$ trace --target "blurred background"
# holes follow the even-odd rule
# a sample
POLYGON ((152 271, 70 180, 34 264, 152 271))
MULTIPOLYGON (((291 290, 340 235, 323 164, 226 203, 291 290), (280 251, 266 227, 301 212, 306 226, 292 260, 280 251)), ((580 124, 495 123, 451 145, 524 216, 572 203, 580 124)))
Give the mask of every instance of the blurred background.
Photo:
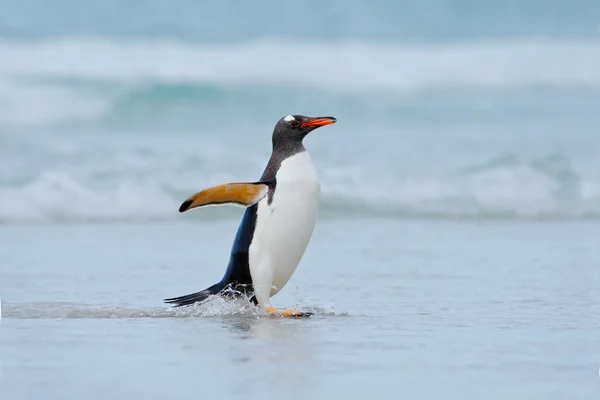
MULTIPOLYGON (((106 0, 101 2, 21 0, 0 2, 0 222, 59 224, 64 222, 177 220, 180 201, 206 185, 231 180, 251 180, 259 177, 271 151, 270 137, 274 123, 286 114, 333 115, 339 119, 334 127, 317 131, 306 140, 323 180, 323 216, 373 215, 389 217, 547 219, 597 218, 600 214, 600 3, 596 1, 523 0, 491 1, 444 0, 404 1, 198 1, 106 0)), ((197 218, 231 213, 224 210, 192 214, 197 218)))

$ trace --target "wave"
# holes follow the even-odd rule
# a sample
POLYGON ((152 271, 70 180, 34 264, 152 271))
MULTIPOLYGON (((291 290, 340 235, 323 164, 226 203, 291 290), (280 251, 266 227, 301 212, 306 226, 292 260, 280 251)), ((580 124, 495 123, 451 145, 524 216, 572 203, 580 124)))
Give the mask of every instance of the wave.
MULTIPOLYGON (((552 157, 542 160, 525 161, 514 157, 502 157, 480 166, 470 167, 448 173, 405 177, 400 171, 387 175, 370 171, 363 167, 326 167, 321 171, 322 189, 321 216, 325 218, 382 217, 388 218, 493 219, 600 219, 600 177, 591 174, 585 175, 577 174, 552 157)), ((186 171, 186 165, 199 162, 188 159, 175 166, 167 159, 160 168, 163 174, 156 174, 150 169, 133 174, 129 171, 140 167, 133 158, 128 165, 114 166, 113 170, 43 170, 28 178, 0 181, 0 224, 47 224, 117 222, 165 222, 182 220, 177 210, 182 200, 204 187, 223 181, 242 179, 242 175, 204 174, 200 182, 186 171)), ((227 207, 219 207, 201 212, 191 212, 185 220, 198 219, 240 218, 240 210, 227 207)))
POLYGON ((350 42, 326 43, 284 42, 267 40, 232 44, 190 44, 165 40, 147 41, 125 40, 118 41, 96 38, 78 38, 41 41, 0 41, 0 51, 5 57, 0 69, 0 74, 21 77, 52 77, 127 83, 143 82, 208 83, 223 85, 271 85, 295 88, 300 87, 332 88, 338 90, 367 89, 422 89, 452 86, 467 87, 491 86, 495 87, 540 85, 545 86, 600 85, 600 41, 538 40, 483 40, 450 44, 389 44, 350 42))
POLYGON ((149 118, 159 109, 190 106, 202 113, 202 106, 214 109, 235 102, 242 113, 246 106, 253 110, 257 103, 277 104, 284 99, 294 98, 295 105, 308 107, 316 101, 358 102, 362 108, 380 104, 395 104, 397 94, 410 95, 453 90, 578 89, 587 91, 600 89, 600 40, 550 40, 538 39, 490 40, 437 44, 392 44, 356 42, 312 42, 261 40, 228 44, 208 44, 163 40, 122 40, 87 37, 39 40, 0 40, 0 54, 4 55, 0 68, 0 103, 7 105, 0 110, 0 124, 14 126, 107 118, 115 115, 140 113, 149 118))
MULTIPOLYGON (((600 40, 489 40, 439 44, 394 44, 347 42, 251 41, 232 44, 208 44, 161 40, 123 40, 79 37, 41 40, 0 40, 0 160, 4 174, 0 174, 0 223, 74 223, 120 221, 175 221, 180 202, 201 187, 231 179, 243 179, 248 168, 262 170, 263 161, 248 158, 247 147, 255 154, 269 150, 256 143, 246 126, 270 132, 274 118, 294 110, 327 110, 345 121, 344 134, 352 138, 352 149, 338 152, 337 157, 346 158, 346 166, 320 155, 329 165, 322 165, 322 215, 326 217, 378 216, 394 218, 451 218, 580 219, 600 217, 600 181, 594 150, 597 113, 594 107, 600 97, 600 40), (541 152, 561 151, 574 161, 581 156, 592 163, 575 169, 553 166, 552 162, 510 158, 481 167, 432 171, 430 166, 439 164, 438 155, 458 160, 496 154, 500 148, 524 153, 518 136, 541 152), (381 145, 376 156, 364 155, 361 149, 375 141, 381 145), (411 150, 433 149, 425 156, 415 156, 411 150), (74 130, 62 129, 65 121, 77 124, 74 130), (134 124, 141 124, 141 134, 131 134, 134 124), (401 166, 396 165, 401 154, 409 159, 401 166), (26 129, 32 126, 41 127, 42 131, 26 129)), ((188 218, 213 218, 240 216, 238 212, 221 209, 194 213, 188 218)))

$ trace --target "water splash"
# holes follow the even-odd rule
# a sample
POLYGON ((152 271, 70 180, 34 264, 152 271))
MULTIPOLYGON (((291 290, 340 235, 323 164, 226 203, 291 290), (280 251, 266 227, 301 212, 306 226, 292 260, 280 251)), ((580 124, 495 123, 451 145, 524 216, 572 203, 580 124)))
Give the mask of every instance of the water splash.
MULTIPOLYGON (((259 318, 268 317, 255 307, 246 299, 240 299, 232 301, 215 296, 211 296, 205 303, 180 308, 172 307, 130 308, 116 306, 93 306, 77 303, 58 303, 54 302, 17 304, 5 306, 5 319, 122 319, 155 318, 190 318, 223 317, 259 318)), ((342 312, 337 312, 330 306, 322 305, 314 301, 306 304, 298 303, 285 308, 312 312, 316 317, 323 316, 344 316, 349 314, 342 312)))

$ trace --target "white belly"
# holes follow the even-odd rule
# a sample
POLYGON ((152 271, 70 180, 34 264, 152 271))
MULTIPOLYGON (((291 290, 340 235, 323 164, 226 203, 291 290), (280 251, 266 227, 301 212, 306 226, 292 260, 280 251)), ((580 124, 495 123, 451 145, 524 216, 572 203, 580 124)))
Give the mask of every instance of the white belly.
POLYGON ((277 174, 276 190, 272 202, 268 205, 268 195, 258 203, 257 217, 254 235, 249 250, 249 264, 254 286, 259 300, 259 291, 272 296, 284 287, 295 271, 306 249, 312 235, 318 212, 320 186, 316 170, 308 153, 304 151, 293 156, 283 161, 277 174))

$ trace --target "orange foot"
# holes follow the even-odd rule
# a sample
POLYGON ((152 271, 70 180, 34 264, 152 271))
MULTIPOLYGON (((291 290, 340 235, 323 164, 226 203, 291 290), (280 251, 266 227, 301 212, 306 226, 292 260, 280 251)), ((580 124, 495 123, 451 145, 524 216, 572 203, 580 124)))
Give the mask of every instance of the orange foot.
POLYGON ((273 307, 269 307, 266 311, 268 314, 277 316, 294 317, 307 317, 311 315, 313 314, 311 313, 305 313, 297 311, 281 310, 279 310, 273 307))

